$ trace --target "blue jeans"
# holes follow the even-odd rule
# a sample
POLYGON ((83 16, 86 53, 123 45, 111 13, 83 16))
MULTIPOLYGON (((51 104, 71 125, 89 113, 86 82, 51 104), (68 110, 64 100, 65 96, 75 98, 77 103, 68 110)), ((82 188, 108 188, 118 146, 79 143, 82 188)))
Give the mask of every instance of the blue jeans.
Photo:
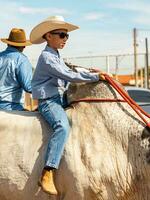
POLYGON ((49 124, 53 131, 52 132, 50 135, 48 146, 45 159, 45 167, 51 167, 57 169, 58 169, 60 161, 64 148, 65 144, 69 134, 69 122, 66 113, 64 109, 64 106, 66 106, 66 101, 63 99, 58 95, 51 98, 44 100, 39 100, 39 108, 38 106, 39 111, 43 116, 45 119, 49 124))
POLYGON ((5 110, 10 110, 8 111, 15 110, 23 111, 24 109, 22 104, 12 102, 4 101, 0 101, 0 109, 5 110))

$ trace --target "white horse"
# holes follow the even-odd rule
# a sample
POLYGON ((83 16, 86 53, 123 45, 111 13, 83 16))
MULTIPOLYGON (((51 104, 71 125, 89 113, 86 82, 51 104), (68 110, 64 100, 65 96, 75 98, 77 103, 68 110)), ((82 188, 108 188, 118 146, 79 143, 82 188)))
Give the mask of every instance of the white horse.
MULTIPOLYGON (((150 188, 149 141, 150 133, 138 116, 130 107, 126 102, 80 102, 72 106, 66 110, 71 127, 70 134, 61 162, 60 167, 55 174, 55 183, 60 195, 56 196, 50 196, 39 190, 37 183, 43 167, 45 153, 47 146, 50 130, 49 126, 38 112, 34 113, 30 112, 0 112, 0 200, 50 200, 54 199, 61 200, 149 200, 150 188)), ((70 85, 68 92, 68 98, 70 102, 80 98, 121 98, 109 84, 105 82, 98 82, 100 83, 80 84, 70 85)))

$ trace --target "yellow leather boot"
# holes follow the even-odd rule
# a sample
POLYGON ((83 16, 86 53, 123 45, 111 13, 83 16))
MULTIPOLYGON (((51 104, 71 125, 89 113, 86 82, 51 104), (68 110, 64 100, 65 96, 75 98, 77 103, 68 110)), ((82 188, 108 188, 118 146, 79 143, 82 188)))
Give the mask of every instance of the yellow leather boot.
POLYGON ((53 195, 57 195, 58 193, 54 184, 53 171, 51 170, 46 170, 44 169, 42 173, 41 181, 40 182, 40 186, 42 187, 43 191, 49 194, 53 195))

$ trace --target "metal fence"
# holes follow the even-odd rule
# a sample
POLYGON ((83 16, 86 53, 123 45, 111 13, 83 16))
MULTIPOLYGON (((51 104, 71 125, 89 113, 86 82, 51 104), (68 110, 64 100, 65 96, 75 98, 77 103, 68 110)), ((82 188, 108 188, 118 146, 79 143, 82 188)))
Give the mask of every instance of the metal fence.
MULTIPOLYGON (((117 76, 122 74, 131 75, 135 74, 134 61, 134 54, 121 54, 119 55, 102 55, 93 56, 73 57, 68 57, 64 58, 64 61, 70 64, 79 66, 87 68, 92 67, 98 68, 99 69, 103 71, 109 72, 117 76)), ((146 68, 146 55, 143 53, 139 53, 141 54, 137 54, 137 66, 139 78, 139 86, 143 87, 145 86, 144 82, 144 76, 143 69, 146 68)), ((27 93, 26 95, 26 99, 25 108, 29 110, 35 110, 37 106, 37 102, 32 100, 30 96, 27 93)), ((37 60, 36 62, 36 60, 32 60, 32 64, 35 68, 37 60)))
MULTIPOLYGON (((95 67, 100 69, 104 71, 112 73, 116 75, 125 74, 133 74, 135 73, 134 64, 134 54, 122 54, 118 55, 102 55, 92 56, 74 57, 68 57, 64 58, 65 62, 67 62, 74 65, 85 67, 95 67)), ((145 68, 145 54, 143 53, 139 53, 141 54, 137 54, 137 66, 138 70, 145 68)))
MULTIPOLYGON (((65 56, 64 61, 68 63, 68 64, 75 65, 83 67, 88 68, 94 67, 99 69, 103 71, 111 73, 117 76, 118 75, 136 75, 135 71, 136 69, 138 73, 138 77, 136 77, 135 84, 136 86, 140 85, 138 86, 149 88, 149 83, 146 84, 147 80, 150 80, 150 79, 146 73, 147 68, 146 57, 146 53, 138 53, 137 56, 137 66, 135 70, 134 59, 134 54, 128 54, 108 55, 100 55, 73 57, 66 57, 65 56), (144 73, 144 69, 146 69, 145 71, 144 73)), ((36 60, 32 60, 32 63, 35 68, 36 65, 36 60)), ((149 57, 148 55, 147 58, 149 57)))

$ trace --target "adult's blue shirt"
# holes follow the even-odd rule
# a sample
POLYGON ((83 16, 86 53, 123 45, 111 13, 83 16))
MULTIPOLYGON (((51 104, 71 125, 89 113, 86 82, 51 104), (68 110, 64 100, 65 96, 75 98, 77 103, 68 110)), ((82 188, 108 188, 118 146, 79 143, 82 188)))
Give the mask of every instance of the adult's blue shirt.
POLYGON ((22 53, 15 48, 10 46, 8 46, 5 51, 1 52, 0 53, 0 103, 6 102, 10 102, 20 104, 24 103, 23 102, 23 90, 27 92, 31 93, 31 89, 32 71, 32 66, 27 57, 22 53))

